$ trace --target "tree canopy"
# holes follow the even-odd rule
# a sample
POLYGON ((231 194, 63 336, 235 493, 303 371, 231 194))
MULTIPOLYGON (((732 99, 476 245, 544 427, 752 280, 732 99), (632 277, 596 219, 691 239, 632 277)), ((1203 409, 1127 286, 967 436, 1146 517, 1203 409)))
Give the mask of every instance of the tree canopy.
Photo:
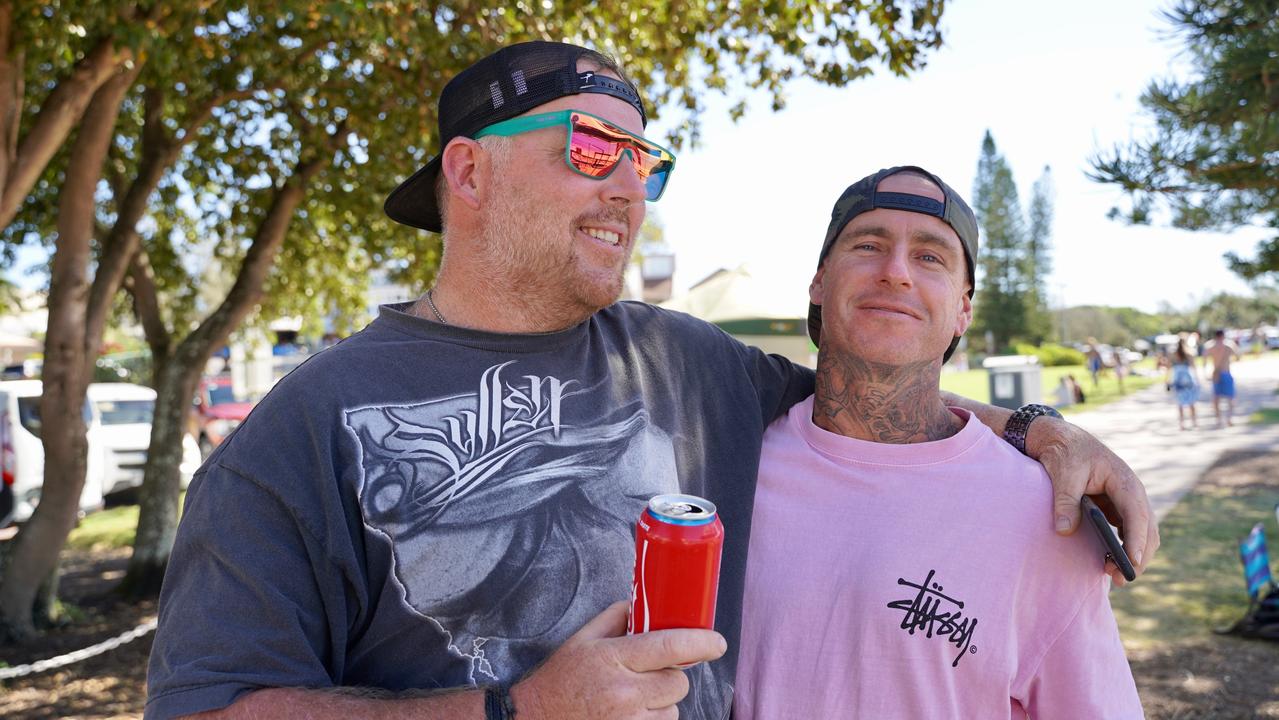
MULTIPOLYGON (((787 83, 802 76, 839 86, 881 68, 900 75, 923 66, 928 51, 942 44, 938 25, 945 0, 840 3, 753 1, 726 3, 665 2, 447 3, 426 9, 405 0, 369 0, 352 4, 305 0, 266 3, 204 0, 179 13, 136 0, 116 0, 84 9, 77 3, 15 4, 14 42, 26 43, 26 103, 19 102, 24 131, 34 127, 39 110, 103 44, 145 60, 140 80, 124 104, 100 205, 107 229, 139 171, 147 144, 178 151, 157 181, 140 230, 148 243, 147 256, 160 288, 173 291, 163 306, 177 327, 189 325, 208 271, 233 272, 269 199, 259 184, 284 182, 284 170, 321 135, 343 122, 349 146, 338 150, 317 176, 288 232, 300 240, 287 242, 270 277, 264 311, 320 316, 337 308, 344 319, 357 309, 368 267, 385 267, 415 287, 430 282, 438 254, 436 239, 383 220, 380 207, 386 193, 436 151, 435 100, 447 80, 479 57, 507 43, 530 39, 571 40, 614 54, 643 91, 654 115, 668 115, 674 146, 697 140, 700 116, 712 91, 731 97, 735 116, 744 112, 746 91, 764 88, 782 108, 787 83)), ((66 152, 51 162, 15 225, 4 234, 6 250, 24 242, 51 242, 66 152)))
MULTIPOLYGON (((448 78, 500 46, 529 39, 567 40, 614 55, 644 92, 652 113, 673 113, 672 145, 695 141, 708 89, 737 99, 733 115, 745 112, 744 93, 764 88, 780 109, 788 82, 804 77, 839 86, 882 67, 900 75, 923 66, 928 50, 940 46, 943 0, 832 3, 741 0, 730 2, 460 2, 426 5, 410 0, 287 0, 105 1, 93 3, 0 0, 0 240, 8 246, 39 242, 51 251, 50 329, 44 369, 59 385, 58 407, 43 411, 50 423, 75 415, 119 287, 127 288, 156 360, 157 403, 135 558, 162 570, 176 517, 176 472, 181 423, 205 358, 246 318, 298 314, 312 319, 333 315, 340 330, 355 323, 370 269, 382 269, 420 289, 438 267, 439 239, 389 222, 380 210, 387 192, 437 151, 435 101, 448 78)), ((74 518, 74 500, 84 479, 84 446, 68 439, 51 456, 80 458, 46 465, 45 501, 24 531, 5 578, 0 614, 25 632, 32 585, 44 577, 74 518)))

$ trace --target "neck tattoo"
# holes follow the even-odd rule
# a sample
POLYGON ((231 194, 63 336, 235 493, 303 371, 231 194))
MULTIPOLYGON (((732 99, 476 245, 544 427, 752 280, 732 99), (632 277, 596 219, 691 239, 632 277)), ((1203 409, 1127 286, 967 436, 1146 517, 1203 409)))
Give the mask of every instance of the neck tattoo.
POLYGON ((435 316, 439 323, 446 325, 449 324, 440 312, 433 301, 433 292, 434 288, 427 290, 426 299, 428 305, 435 316))
POLYGON ((847 354, 824 350, 819 356, 814 405, 814 422, 823 429, 850 437, 882 443, 915 443, 945 439, 959 431, 962 423, 945 406, 941 399, 938 386, 940 372, 937 361, 913 363, 901 366, 869 361, 847 354))

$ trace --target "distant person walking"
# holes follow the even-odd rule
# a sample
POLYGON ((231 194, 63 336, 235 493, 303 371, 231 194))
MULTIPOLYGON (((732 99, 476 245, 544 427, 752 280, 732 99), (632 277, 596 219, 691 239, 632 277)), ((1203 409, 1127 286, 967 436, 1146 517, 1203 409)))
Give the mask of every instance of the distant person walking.
POLYGON ((1113 369, 1118 385, 1119 391, 1121 395, 1126 394, 1124 383, 1124 378, 1128 371, 1128 365, 1124 358, 1125 349, 1116 348, 1113 354, 1113 369))
POLYGON ((1099 382, 1099 374, 1103 366, 1103 361, 1095 338, 1089 337, 1087 349, 1085 354, 1087 367, 1091 375, 1094 389, 1097 389, 1099 382))
POLYGON ((1199 382, 1193 355, 1188 350, 1184 341, 1179 341, 1171 360, 1169 387, 1176 395, 1180 429, 1187 430, 1185 422, 1187 408, 1192 427, 1197 427, 1196 404, 1199 396, 1199 382))
POLYGON ((1171 367, 1171 362, 1168 350, 1162 347, 1158 349, 1156 359, 1156 367, 1157 371, 1161 372, 1166 376, 1171 367))
POLYGON ((1227 400, 1227 411, 1225 417, 1225 425, 1233 426, 1232 418, 1234 409, 1235 388, 1234 380, 1230 371, 1231 361, 1240 357, 1238 346, 1226 339, 1224 330, 1217 330, 1212 341, 1206 344, 1204 365, 1210 360, 1213 364, 1212 376, 1213 394, 1213 406, 1218 428, 1222 425, 1221 400, 1227 400))

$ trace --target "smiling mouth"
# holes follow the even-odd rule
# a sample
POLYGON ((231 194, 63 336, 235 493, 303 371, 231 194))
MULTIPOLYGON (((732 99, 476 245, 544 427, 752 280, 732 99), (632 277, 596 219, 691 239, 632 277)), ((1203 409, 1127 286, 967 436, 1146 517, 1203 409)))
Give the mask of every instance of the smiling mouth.
POLYGON ((866 306, 861 306, 861 310, 907 317, 914 319, 920 319, 916 314, 911 311, 899 308, 868 305, 866 306))
POLYGON ((622 235, 617 232, 599 228, 583 227, 581 229, 583 233, 600 241, 608 245, 616 247, 620 245, 622 240, 622 235))

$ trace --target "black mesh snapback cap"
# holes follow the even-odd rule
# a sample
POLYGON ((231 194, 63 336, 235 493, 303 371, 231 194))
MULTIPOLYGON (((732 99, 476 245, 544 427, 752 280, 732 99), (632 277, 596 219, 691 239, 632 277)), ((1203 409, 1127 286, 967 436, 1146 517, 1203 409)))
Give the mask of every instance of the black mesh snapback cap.
MULTIPOLYGON (((521 115, 536 107, 561 97, 583 93, 607 94, 627 102, 638 111, 645 126, 647 119, 641 97, 633 84, 589 71, 577 71, 578 60, 590 51, 583 47, 557 42, 535 41, 508 46, 482 59, 461 72, 447 84, 440 95, 438 113, 440 152, 454 138, 471 136, 489 125, 521 115)), ((442 231, 442 222, 435 194, 435 187, 441 164, 440 153, 432 160, 393 190, 384 204, 384 210, 391 219, 406 225, 436 232, 442 231)))
MULTIPOLYGON (((947 223, 958 235, 964 250, 970 287, 968 294, 971 299, 975 289, 975 260, 978 250, 978 226, 974 213, 957 192, 936 176, 917 166, 898 166, 881 170, 859 180, 848 187, 834 205, 831 221, 820 253, 818 267, 822 264, 845 226, 858 215, 879 208, 908 211, 935 216, 947 223), (945 199, 942 203, 929 197, 897 192, 878 192, 878 186, 885 178, 903 172, 909 172, 925 176, 942 191, 945 199)), ((820 336, 822 321, 821 306, 810 303, 808 319, 808 331, 813 343, 820 347, 820 336)), ((944 354, 943 363, 952 355, 959 341, 957 336, 944 354)))

